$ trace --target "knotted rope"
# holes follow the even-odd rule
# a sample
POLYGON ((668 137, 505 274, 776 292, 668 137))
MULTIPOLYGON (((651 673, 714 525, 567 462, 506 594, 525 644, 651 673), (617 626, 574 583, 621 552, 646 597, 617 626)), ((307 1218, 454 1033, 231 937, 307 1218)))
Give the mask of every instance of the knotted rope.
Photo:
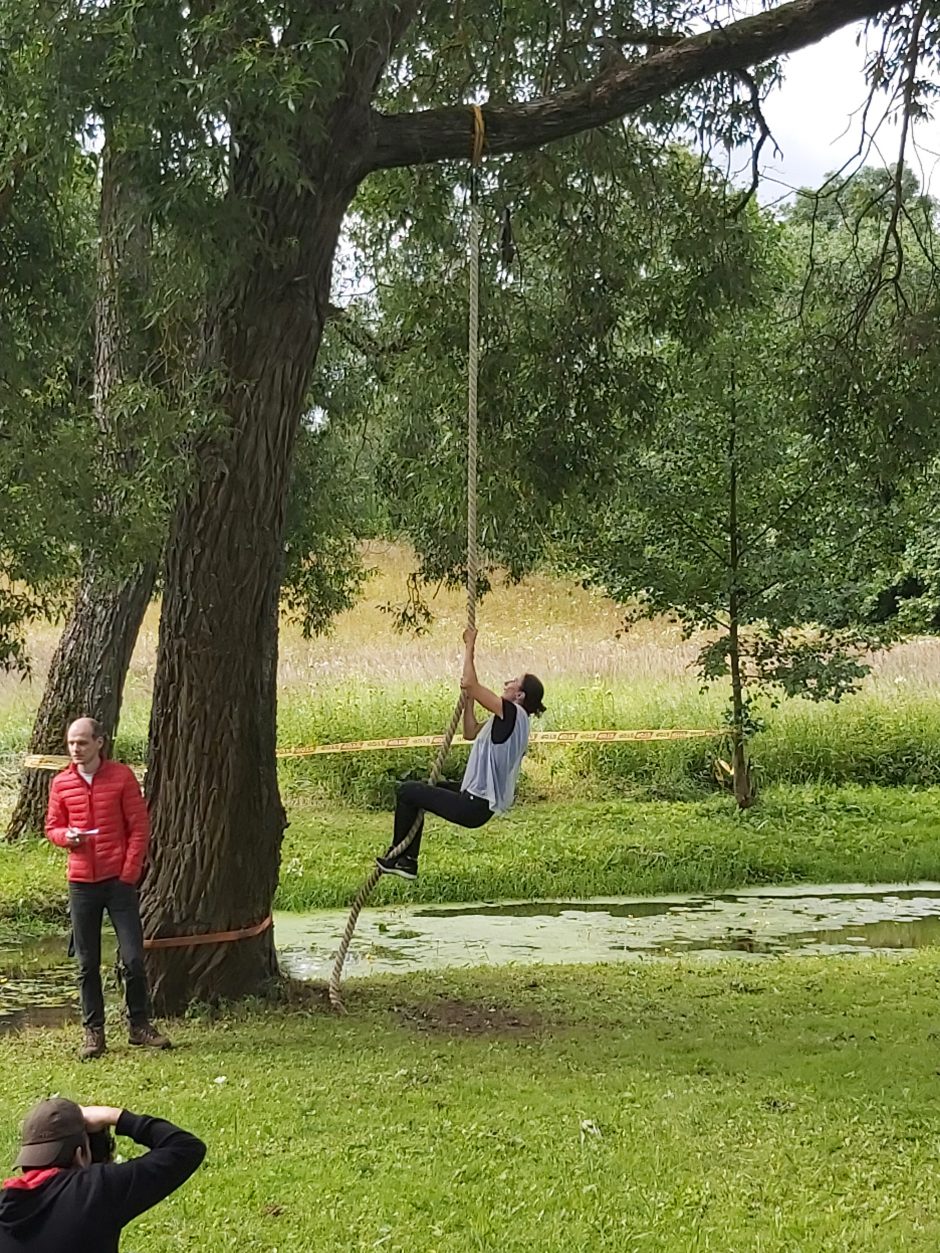
MULTIPOLYGON (((485 133, 482 112, 478 106, 472 106, 473 126, 469 252, 468 383, 467 448, 467 626, 474 629, 476 620, 478 554, 477 549, 477 504, 479 321, 480 248, 482 230, 482 215, 479 203, 479 169, 485 142, 485 133)), ((329 998, 333 1009, 344 1011, 340 988, 346 956, 362 909, 382 876, 382 872, 376 864, 360 888, 354 900, 335 959, 329 983, 329 998)), ((429 782, 434 785, 440 780, 445 762, 464 710, 467 695, 461 692, 429 774, 429 782)), ((423 815, 419 815, 406 836, 389 851, 388 857, 393 860, 406 851, 417 834, 423 815)))

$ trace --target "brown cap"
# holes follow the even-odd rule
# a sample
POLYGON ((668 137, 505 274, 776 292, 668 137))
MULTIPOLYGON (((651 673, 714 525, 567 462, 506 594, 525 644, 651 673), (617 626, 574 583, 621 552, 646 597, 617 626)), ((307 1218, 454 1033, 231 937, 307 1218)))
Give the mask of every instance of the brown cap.
POLYGON ((64 1148, 73 1151, 85 1142, 87 1133, 85 1121, 81 1109, 75 1102, 62 1098, 55 1098, 40 1102, 26 1115, 22 1130, 22 1147, 14 1165, 27 1169, 38 1168, 51 1165, 58 1159, 64 1148))

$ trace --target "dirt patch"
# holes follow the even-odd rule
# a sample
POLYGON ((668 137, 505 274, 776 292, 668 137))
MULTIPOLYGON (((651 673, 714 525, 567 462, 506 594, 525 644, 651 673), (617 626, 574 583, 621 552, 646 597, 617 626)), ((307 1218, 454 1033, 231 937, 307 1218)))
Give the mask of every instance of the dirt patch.
POLYGON ((413 1006, 397 1006, 394 1011, 400 1022, 421 1031, 455 1035, 483 1036, 487 1035, 508 1037, 540 1034, 548 1025, 540 1014, 532 1010, 447 999, 413 1006))

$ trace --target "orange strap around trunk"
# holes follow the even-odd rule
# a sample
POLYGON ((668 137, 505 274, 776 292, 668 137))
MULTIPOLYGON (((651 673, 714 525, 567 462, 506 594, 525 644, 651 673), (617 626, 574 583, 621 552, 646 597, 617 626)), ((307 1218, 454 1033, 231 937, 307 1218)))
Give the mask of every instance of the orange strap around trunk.
POLYGON ((250 927, 223 932, 207 933, 188 936, 162 937, 144 940, 144 950, 194 946, 216 943, 224 943, 257 937, 273 925, 273 919, 270 914, 261 922, 250 927))

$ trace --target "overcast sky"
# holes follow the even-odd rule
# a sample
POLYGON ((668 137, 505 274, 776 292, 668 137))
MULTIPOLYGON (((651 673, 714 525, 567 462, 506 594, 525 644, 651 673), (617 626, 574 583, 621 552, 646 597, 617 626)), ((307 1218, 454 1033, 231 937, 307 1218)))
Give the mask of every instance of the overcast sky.
MULTIPOLYGON (((861 110, 868 95, 864 74, 865 48, 856 44, 860 27, 841 30, 823 41, 790 56, 784 64, 784 83, 766 104, 765 115, 783 156, 774 155, 769 140, 762 154, 764 181, 759 198, 769 204, 795 186, 818 186, 828 172, 855 156, 862 138, 861 110)), ((906 158, 923 184, 940 197, 940 126, 935 119, 915 126, 916 151, 909 147, 906 158)), ((889 164, 896 160, 899 137, 898 123, 891 121, 883 123, 863 164, 889 164)), ((870 129, 883 117, 887 100, 882 98, 869 115, 870 129)))

